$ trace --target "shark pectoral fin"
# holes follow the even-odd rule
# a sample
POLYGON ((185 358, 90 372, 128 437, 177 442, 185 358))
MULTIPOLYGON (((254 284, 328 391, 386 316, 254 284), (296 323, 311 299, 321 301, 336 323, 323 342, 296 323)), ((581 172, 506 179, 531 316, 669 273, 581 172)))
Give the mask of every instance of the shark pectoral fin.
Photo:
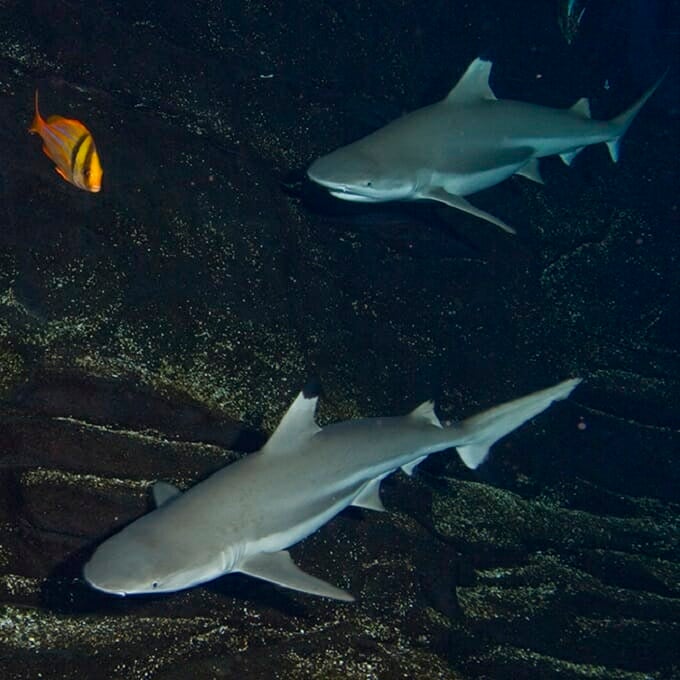
POLYGON ((573 151, 567 152, 560 154, 560 158, 566 165, 570 166, 575 158, 585 147, 581 147, 573 151))
POLYGON ((293 561, 288 551, 281 551, 272 553, 260 553, 247 558, 238 565, 234 570, 291 589, 307 593, 344 601, 354 601, 354 597, 349 593, 302 571, 293 561))
POLYGON ((530 180, 540 184, 544 184, 544 181, 541 175, 539 161, 537 158, 532 158, 523 166, 518 170, 517 170, 515 174, 522 176, 530 180))
POLYGON ((386 511, 380 497, 380 484, 382 480, 382 476, 367 483, 351 504, 353 506, 360 507, 376 511, 386 511))
POLYGON ((448 192, 442 188, 432 188, 419 194, 419 198, 434 200, 463 211, 487 221, 499 227, 505 231, 512 234, 516 233, 514 229, 501 220, 486 212, 474 206, 461 196, 455 195, 448 192))
POLYGON ((412 476, 415 468, 424 460, 427 458, 427 455, 418 458, 402 466, 402 469, 407 475, 412 476))
POLYGON ((181 495, 181 491, 175 486, 169 483, 161 481, 157 481, 152 488, 152 494, 155 506, 158 507, 164 505, 180 495, 181 495))

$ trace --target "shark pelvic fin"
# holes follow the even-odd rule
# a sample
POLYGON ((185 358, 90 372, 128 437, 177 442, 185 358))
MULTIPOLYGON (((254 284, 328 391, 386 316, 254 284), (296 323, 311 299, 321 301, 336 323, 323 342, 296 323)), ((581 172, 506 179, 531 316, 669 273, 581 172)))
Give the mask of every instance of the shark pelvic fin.
POLYGON ((474 206, 461 196, 455 195, 448 192, 442 188, 433 188, 421 193, 419 197, 425 199, 429 199, 444 203, 450 207, 458 209, 485 220, 499 227, 510 234, 517 233, 514 229, 498 218, 485 211, 474 206))
POLYGON ((310 438, 320 430, 314 419, 318 396, 306 396, 304 390, 298 396, 283 417, 275 431, 262 449, 262 453, 269 455, 283 453, 296 449, 301 442, 310 438))
POLYGON ((435 406, 435 402, 432 399, 424 402, 410 412, 409 417, 415 420, 424 422, 435 426, 441 428, 442 426, 434 410, 435 406))
POLYGON ((540 169, 539 161, 536 157, 530 160, 515 173, 539 184, 544 184, 540 169))
POLYGON ((477 101, 481 99, 487 99, 494 100, 496 98, 489 84, 490 73, 492 68, 492 62, 477 58, 470 64, 465 72, 458 82, 446 97, 445 101, 450 103, 461 104, 477 101))
POLYGON ((380 484, 382 480, 382 476, 367 483, 354 500, 351 505, 381 512, 386 511, 380 497, 380 484))
POLYGON ((155 506, 160 507, 166 504, 181 495, 181 491, 175 486, 169 483, 161 481, 157 481, 152 488, 152 494, 155 506))
POLYGON ((354 597, 349 593, 302 571, 293 561, 287 550, 271 553, 260 553, 247 558, 239 564, 235 570, 248 575, 294 590, 344 601, 354 601, 354 597))

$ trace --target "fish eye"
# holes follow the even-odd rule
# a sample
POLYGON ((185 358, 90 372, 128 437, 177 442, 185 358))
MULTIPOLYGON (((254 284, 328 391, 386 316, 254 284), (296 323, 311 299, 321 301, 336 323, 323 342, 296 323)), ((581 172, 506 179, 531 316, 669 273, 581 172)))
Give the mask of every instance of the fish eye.
POLYGON ((154 581, 152 584, 152 589, 156 589, 158 586, 159 585, 157 581, 154 581))

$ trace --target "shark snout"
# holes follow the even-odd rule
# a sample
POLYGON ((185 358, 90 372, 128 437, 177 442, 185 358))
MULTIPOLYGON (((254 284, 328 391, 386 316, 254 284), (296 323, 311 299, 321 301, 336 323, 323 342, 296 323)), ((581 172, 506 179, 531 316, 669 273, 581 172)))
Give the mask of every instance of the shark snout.
POLYGON ((96 563, 90 561, 83 567, 83 577, 87 584, 96 590, 121 597, 127 596, 127 592, 122 590, 108 579, 105 573, 101 573, 96 563))

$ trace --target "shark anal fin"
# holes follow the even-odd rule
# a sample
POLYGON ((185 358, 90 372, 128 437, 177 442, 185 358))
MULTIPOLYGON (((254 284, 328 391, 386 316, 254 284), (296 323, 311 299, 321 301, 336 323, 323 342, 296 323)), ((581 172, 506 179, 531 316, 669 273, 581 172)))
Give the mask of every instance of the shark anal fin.
POLYGON ((361 491, 353 501, 351 505, 377 511, 386 511, 380 497, 380 484, 382 480, 382 476, 367 483, 361 491))
POLYGON ((427 458, 427 455, 418 458, 402 466, 402 470, 409 476, 412 476, 415 468, 424 460, 427 458))
POLYGON ((525 178, 540 184, 545 184, 540 171, 539 159, 533 158, 523 166, 518 170, 517 170, 515 174, 525 177, 525 178))
POLYGON ((291 589, 307 593, 344 601, 354 601, 354 597, 349 593, 313 576, 306 573, 295 564, 286 550, 272 553, 260 553, 249 557, 242 561, 234 570, 291 589))
POLYGON ((610 156, 611 160, 616 163, 619 159, 620 155, 620 151, 621 137, 617 137, 616 139, 606 142, 607 146, 610 156))
POLYGON ((164 505, 180 495, 181 495, 181 491, 175 486, 169 483, 161 481, 157 481, 152 488, 152 492, 154 503, 157 507, 164 505))
POLYGON ((566 165, 570 166, 575 158, 585 147, 580 147, 575 150, 559 154, 561 159, 566 165))
POLYGON ((514 229, 498 218, 485 211, 474 206, 461 196, 455 195, 448 192, 442 188, 434 188, 421 194, 420 198, 435 200, 487 221, 499 227, 505 231, 512 234, 517 233, 514 229))

